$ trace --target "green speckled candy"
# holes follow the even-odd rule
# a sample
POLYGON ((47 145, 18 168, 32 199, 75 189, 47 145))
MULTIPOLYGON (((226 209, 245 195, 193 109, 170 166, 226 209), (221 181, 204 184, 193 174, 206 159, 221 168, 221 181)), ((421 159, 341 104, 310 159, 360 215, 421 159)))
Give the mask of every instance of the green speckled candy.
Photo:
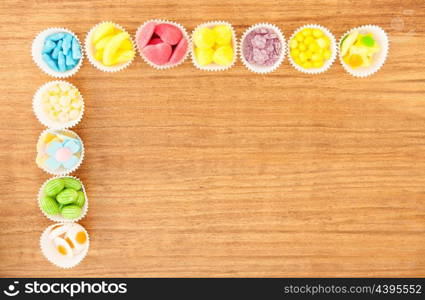
POLYGON ((82 212, 82 210, 79 206, 75 205, 67 205, 63 207, 61 211, 62 216, 67 219, 75 219, 80 217, 82 212))
POLYGON ((40 200, 40 205, 43 211, 44 212, 49 215, 56 215, 60 213, 60 209, 58 203, 52 198, 48 196, 43 196, 40 200))
POLYGON ((76 201, 75 199, 75 204, 79 206, 79 207, 83 207, 83 206, 85 203, 85 196, 83 191, 79 191, 77 192, 78 194, 76 201))
POLYGON ((66 204, 74 203, 78 196, 78 192, 73 189, 67 188, 62 191, 56 196, 56 200, 61 204, 67 205, 66 204))
POLYGON ((64 182, 65 188, 70 188, 75 190, 78 191, 82 188, 81 182, 78 180, 74 178, 68 177, 63 177, 62 180, 64 182))
POLYGON ((44 194, 48 196, 53 197, 60 193, 64 188, 65 187, 64 183, 61 178, 58 178, 48 181, 44 188, 44 194))

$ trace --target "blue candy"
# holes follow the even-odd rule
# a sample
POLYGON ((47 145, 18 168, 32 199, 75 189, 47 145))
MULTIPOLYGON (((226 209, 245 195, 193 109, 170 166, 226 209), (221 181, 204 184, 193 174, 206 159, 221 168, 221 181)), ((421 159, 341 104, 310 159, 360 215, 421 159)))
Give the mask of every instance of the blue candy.
POLYGON ((48 39, 53 40, 51 41, 56 41, 60 40, 64 37, 66 33, 62 32, 58 32, 60 33, 56 33, 48 36, 48 39))
POLYGON ((44 53, 43 55, 42 53, 42 57, 45 62, 46 62, 49 67, 55 71, 59 71, 58 67, 57 66, 55 61, 53 60, 52 59, 49 55, 44 53))
POLYGON ((72 53, 70 50, 66 56, 66 65, 67 67, 72 66, 74 66, 76 63, 72 57, 72 53))
POLYGON ((80 45, 77 39, 74 37, 72 40, 72 55, 73 59, 78 61, 81 57, 82 56, 81 52, 80 45))
POLYGON ((56 47, 56 43, 48 39, 46 39, 44 45, 42 52, 43 53, 49 53, 56 47))
POLYGON ((58 67, 60 72, 65 72, 66 70, 65 57, 62 51, 59 51, 58 58, 58 67))
POLYGON ((68 52, 71 47, 71 44, 73 37, 71 34, 67 33, 66 33, 62 41, 63 41, 62 45, 63 53, 64 55, 68 55, 68 52))
POLYGON ((54 59, 58 59, 58 55, 60 50, 61 52, 62 44, 62 40, 59 40, 56 46, 51 55, 52 58, 54 59))

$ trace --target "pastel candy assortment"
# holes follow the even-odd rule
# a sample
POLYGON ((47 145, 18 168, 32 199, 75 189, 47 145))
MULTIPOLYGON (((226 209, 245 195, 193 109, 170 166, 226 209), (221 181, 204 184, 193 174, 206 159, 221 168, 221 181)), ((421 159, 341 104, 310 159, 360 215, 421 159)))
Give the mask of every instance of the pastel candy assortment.
POLYGON ((40 168, 45 169, 54 174, 63 174, 73 170, 80 164, 82 157, 83 146, 77 135, 70 131, 65 131, 53 130, 51 131, 47 131, 40 136, 37 146, 37 152, 36 163, 40 168))
POLYGON ((330 59, 332 55, 330 45, 330 40, 328 36, 324 33, 322 29, 316 28, 304 28, 295 35, 289 42, 290 50, 290 54, 294 62, 301 67, 305 69, 312 69, 319 68, 323 67, 326 61, 330 59))
POLYGON ((182 30, 177 26, 172 24, 167 23, 147 22, 141 29, 136 38, 136 42, 140 51, 145 58, 154 65, 161 66, 169 64, 172 65, 180 63, 184 58, 188 50, 188 40, 183 34, 182 30))
POLYGON ((43 188, 40 199, 39 198, 41 208, 44 213, 51 216, 55 216, 59 215, 66 219, 77 219, 81 216, 83 207, 86 201, 84 192, 82 190, 82 184, 78 179, 70 177, 62 177, 60 178, 55 178, 48 181, 43 188))
POLYGON ((42 58, 47 65, 54 71, 63 73, 76 67, 82 56, 81 49, 80 45, 76 37, 70 33, 66 32, 59 32, 48 35, 46 38, 42 49, 42 58))
POLYGON ((233 41, 233 33, 231 27, 223 24, 210 27, 207 26, 196 29, 193 35, 193 39, 195 55, 194 56, 197 63, 201 66, 206 66, 212 64, 216 64, 222 66, 229 66, 233 63, 235 52, 234 54, 233 41))
POLYGON ((81 118, 84 102, 77 88, 66 82, 60 82, 49 86, 44 90, 41 96, 42 98, 42 107, 44 115, 47 118, 51 121, 59 123, 63 125, 81 118))
POLYGON ((118 26, 111 22, 105 22, 96 26, 91 36, 91 40, 94 56, 95 59, 105 66, 114 66, 126 63, 134 58, 135 52, 131 39, 128 33, 119 28, 118 26))
POLYGON ((344 37, 341 42, 341 55, 345 63, 349 66, 354 69, 362 67, 368 67, 372 64, 373 56, 380 51, 380 45, 376 41, 372 33, 361 34, 357 31, 354 31, 344 37))
POLYGON ((256 28, 249 32, 243 41, 242 46, 242 52, 247 62, 254 65, 265 66, 271 66, 275 64, 279 59, 283 51, 282 44, 277 34, 274 29, 265 27, 259 27, 261 28, 256 28))

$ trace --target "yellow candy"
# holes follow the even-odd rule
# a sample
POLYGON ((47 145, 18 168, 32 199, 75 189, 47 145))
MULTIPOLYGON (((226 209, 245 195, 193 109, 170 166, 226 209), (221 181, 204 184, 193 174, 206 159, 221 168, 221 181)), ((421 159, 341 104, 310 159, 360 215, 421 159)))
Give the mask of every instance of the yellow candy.
POLYGON ((109 43, 109 42, 113 37, 113 35, 110 35, 106 36, 99 40, 95 45, 95 49, 98 50, 104 49, 107 43, 109 43))
POLYGON ((114 59, 114 64, 118 64, 126 62, 130 60, 134 57, 135 53, 135 51, 133 50, 125 50, 117 52, 116 57, 115 61, 114 59))
POLYGON ((98 25, 95 29, 92 36, 92 40, 93 44, 96 44, 99 40, 108 35, 113 33, 115 29, 115 28, 114 24, 110 23, 105 23, 98 25))
POLYGON ((305 62, 307 59, 307 57, 305 53, 306 52, 302 52, 299 54, 299 58, 301 62, 305 62))
POLYGON ((219 47, 215 52, 213 56, 213 61, 217 64, 226 66, 230 65, 233 61, 233 48, 229 46, 221 46, 223 47, 219 47))
POLYGON ((216 32, 209 28, 205 27, 199 29, 194 33, 193 38, 194 43, 196 47, 205 48, 209 48, 213 47, 216 41, 216 32))
POLYGON ((314 61, 313 63, 313 67, 316 68, 320 68, 324 65, 324 61, 322 60, 317 60, 319 61, 314 61))
POLYGON ((228 25, 219 25, 217 26, 215 26, 213 30, 215 33, 215 42, 219 45, 230 45, 232 38, 232 32, 228 25))
POLYGON ((313 54, 311 51, 306 51, 305 54, 307 59, 311 59, 313 54))
POLYGON ((312 66, 312 62, 308 61, 307 61, 305 62, 304 62, 302 66, 307 69, 312 68, 313 64, 312 66))
POLYGON ((103 49, 99 50, 96 51, 94 56, 96 60, 102 62, 103 56, 103 51, 104 53, 103 49))
POLYGON ((198 63, 202 66, 208 65, 209 64, 213 62, 214 50, 211 48, 196 48, 195 51, 195 56, 198 63))
POLYGON ((298 48, 300 51, 305 51, 307 48, 305 44, 303 43, 299 43, 298 48))
POLYGON ((319 29, 313 29, 313 36, 316 38, 318 38, 322 36, 323 34, 323 32, 319 29))
POLYGON ((297 48, 298 44, 297 40, 296 39, 292 39, 290 42, 290 48, 293 49, 297 48))
POLYGON ((322 55, 318 54, 319 53, 314 53, 311 58, 313 62, 314 61, 318 61, 323 59, 322 55))
POLYGON ((129 39, 128 39, 124 41, 123 42, 120 47, 120 49, 125 50, 133 50, 133 45, 129 39))
POLYGON ((329 50, 325 50, 323 54, 323 56, 325 59, 329 59, 331 56, 331 52, 329 50))
POLYGON ((309 51, 315 52, 319 49, 318 45, 314 42, 310 44, 309 45, 308 47, 309 51))
POLYGON ((303 35, 304 36, 306 37, 311 35, 312 34, 312 30, 308 28, 304 28, 301 32, 303 35))
POLYGON ((304 40, 304 35, 300 32, 296 34, 295 37, 296 41, 301 42, 304 40))
POLYGON ((291 55, 293 58, 297 57, 300 53, 301 52, 297 49, 292 49, 291 51, 291 55))
POLYGON ((105 47, 104 49, 103 56, 103 63, 108 66, 112 65, 114 64, 114 60, 117 59, 116 54, 117 50, 126 39, 129 39, 129 34, 126 32, 121 32, 113 37, 105 47))
POLYGON ((304 40, 304 42, 307 46, 313 43, 314 42, 314 38, 311 36, 307 36, 304 40))

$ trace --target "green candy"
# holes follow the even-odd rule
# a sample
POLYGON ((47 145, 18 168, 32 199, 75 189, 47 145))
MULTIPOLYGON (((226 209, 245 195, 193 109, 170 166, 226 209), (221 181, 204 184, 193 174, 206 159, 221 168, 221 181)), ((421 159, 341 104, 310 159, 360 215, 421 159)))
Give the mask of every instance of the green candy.
POLYGON ((48 196, 53 197, 60 193, 64 188, 65 186, 63 181, 61 178, 58 178, 48 181, 44 188, 44 194, 48 196))
POLYGON ((73 189, 67 188, 62 191, 56 196, 56 200, 61 204, 68 205, 66 204, 74 203, 78 196, 78 192, 73 189))
POLYGON ((77 192, 78 194, 76 201, 75 199, 75 204, 79 206, 79 207, 83 207, 85 203, 85 196, 83 191, 79 191, 77 192))
POLYGON ((366 35, 361 38, 361 43, 364 45, 368 47, 373 47, 375 43, 375 40, 370 36, 366 35))
POLYGON ((81 216, 82 210, 79 206, 75 205, 67 205, 63 207, 61 211, 62 216, 67 219, 75 219, 81 216))
POLYGON ((43 196, 40 200, 40 204, 43 211, 44 212, 49 215, 55 215, 60 213, 60 209, 58 203, 52 198, 48 196, 43 196))
POLYGON ((77 191, 81 189, 82 187, 81 182, 79 180, 69 177, 65 177, 61 179, 64 182, 65 188, 69 188, 73 189, 77 191))

